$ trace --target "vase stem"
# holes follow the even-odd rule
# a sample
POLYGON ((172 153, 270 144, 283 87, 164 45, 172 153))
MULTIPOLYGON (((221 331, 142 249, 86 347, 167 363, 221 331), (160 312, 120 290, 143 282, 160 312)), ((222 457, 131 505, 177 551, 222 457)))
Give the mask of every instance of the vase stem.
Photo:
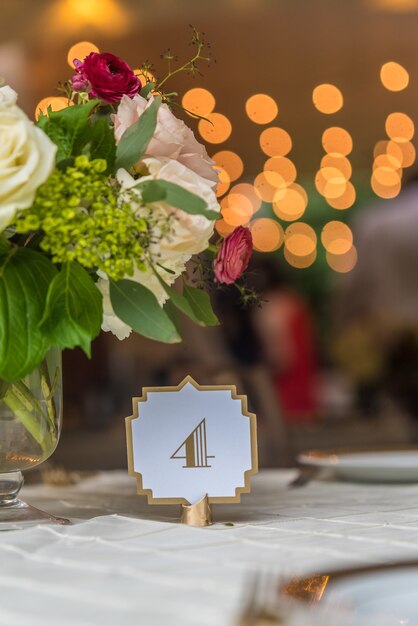
POLYGON ((36 524, 48 522, 63 525, 71 524, 70 520, 50 514, 34 507, 24 502, 17 498, 18 493, 23 485, 24 479, 20 471, 14 472, 0 473, 0 530, 9 530, 19 528, 19 524, 36 524))
POLYGON ((17 471, 15 472, 0 473, 0 507, 17 505, 17 496, 23 484, 24 480, 22 472, 17 471))

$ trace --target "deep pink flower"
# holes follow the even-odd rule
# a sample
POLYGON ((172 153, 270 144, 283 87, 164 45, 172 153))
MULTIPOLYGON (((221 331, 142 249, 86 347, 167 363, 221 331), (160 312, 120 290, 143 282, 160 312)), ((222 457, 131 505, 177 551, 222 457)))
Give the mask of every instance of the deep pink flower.
POLYGON ((141 83, 128 64, 118 57, 109 53, 98 53, 92 52, 82 61, 74 60, 76 73, 72 78, 72 82, 73 88, 77 91, 82 91, 89 88, 89 96, 92 98, 99 98, 106 102, 111 103, 119 102, 124 95, 133 97, 141 90, 141 83))
POLYGON ((214 271, 217 282, 230 285, 235 282, 247 268, 252 254, 253 246, 251 231, 248 228, 240 226, 234 230, 231 234, 226 237, 221 246, 214 262, 214 271))
POLYGON ((87 78, 82 74, 75 74, 71 79, 72 87, 74 91, 79 92, 84 92, 89 90, 90 88, 90 84, 87 78))

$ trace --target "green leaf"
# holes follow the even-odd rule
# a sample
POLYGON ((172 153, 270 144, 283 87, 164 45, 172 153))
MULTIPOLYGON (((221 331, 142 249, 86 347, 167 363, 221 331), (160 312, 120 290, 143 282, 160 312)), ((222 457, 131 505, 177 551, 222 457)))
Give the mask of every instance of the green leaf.
POLYGON ((56 270, 53 264, 43 255, 33 250, 15 247, 10 249, 8 253, 0 255, 0 378, 9 382, 16 381, 30 372, 40 363, 50 346, 49 340, 40 332, 38 327, 44 311, 49 286, 56 274, 56 270))
POLYGON ((147 83, 141 88, 140 95, 145 98, 148 96, 152 89, 154 89, 156 82, 150 82, 148 83, 147 83))
POLYGON ((155 269, 154 272, 160 283, 163 288, 173 304, 177 309, 181 311, 188 317, 197 324, 205 326, 206 324, 202 317, 196 314, 188 299, 183 295, 175 289, 167 284, 161 277, 155 269))
POLYGON ((132 328, 136 332, 149 338, 168 343, 175 343, 181 341, 180 337, 175 326, 167 314, 159 304, 154 294, 142 285, 132 280, 123 279, 117 282, 110 281, 110 297, 113 309, 118 317, 132 328))
POLYGON ((0 236, 0 255, 9 251, 10 247, 10 243, 4 237, 0 236))
POLYGON ((48 115, 41 114, 36 124, 44 130, 52 124, 63 123, 69 128, 76 129, 80 124, 84 124, 88 119, 91 113, 96 106, 101 103, 99 99, 93 99, 86 103, 70 106, 67 107, 58 111, 52 111, 49 107, 48 111, 48 115))
POLYGON ((89 274, 76 262, 64 264, 59 272, 50 284, 44 314, 39 326, 42 333, 46 336, 50 343, 63 349, 81 346, 87 356, 91 357, 91 342, 100 332, 102 320, 102 295, 89 274))
POLYGON ((145 203, 150 203, 163 200, 166 198, 166 192, 164 188, 160 185, 158 181, 148 181, 144 183, 140 186, 142 198, 145 203))
POLYGON ((163 308, 166 313, 170 319, 173 323, 180 337, 181 335, 181 327, 177 308, 174 305, 171 300, 167 300, 164 304, 163 308))
POLYGON ((117 146, 116 155, 115 169, 123 168, 127 169, 134 165, 145 153, 149 143, 152 138, 156 127, 158 110, 161 103, 161 98, 154 98, 152 104, 145 110, 136 123, 126 129, 117 146))
POLYGON ((6 239, 9 239, 13 237, 16 233, 16 227, 14 226, 9 226, 2 232, 2 236, 6 239))
POLYGON ((174 183, 160 179, 156 181, 166 192, 165 202, 172 206, 180 209, 190 214, 197 215, 202 215, 209 220, 217 220, 220 216, 218 212, 207 209, 207 203, 199 196, 174 183))
POLYGON ((48 110, 48 116, 42 115, 38 119, 37 124, 50 138, 58 147, 56 159, 57 163, 72 156, 76 156, 81 153, 81 149, 86 142, 87 135, 90 123, 89 117, 94 108, 101 102, 98 100, 90 100, 88 103, 70 106, 59 111, 48 110))
POLYGON ((82 137, 82 141, 77 142, 75 148, 79 154, 86 154, 91 160, 100 158, 107 160, 107 174, 114 170, 113 169, 116 157, 116 145, 113 131, 111 128, 107 119, 98 119, 95 121, 91 121, 86 127, 85 132, 82 137))
POLYGON ((219 321, 214 312, 211 304, 209 294, 205 291, 185 284, 183 294, 189 303, 194 312, 194 313, 201 323, 207 326, 214 326, 219 325, 219 321))

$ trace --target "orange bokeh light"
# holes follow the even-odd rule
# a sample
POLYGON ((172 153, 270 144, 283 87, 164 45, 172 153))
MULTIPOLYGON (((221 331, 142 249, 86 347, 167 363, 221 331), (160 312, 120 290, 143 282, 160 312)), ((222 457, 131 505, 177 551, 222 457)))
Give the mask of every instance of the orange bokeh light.
POLYGON ((250 215, 253 213, 253 207, 250 199, 245 195, 241 193, 235 191, 231 191, 228 195, 223 198, 221 202, 221 206, 222 210, 232 207, 236 207, 240 209, 244 213, 250 215))
POLYGON ((280 179, 284 181, 287 186, 296 180, 297 172, 296 167, 292 161, 286 157, 277 156, 269 158, 265 163, 263 169, 267 179, 273 186, 280 187, 282 186, 280 179))
POLYGON ((203 139, 210 143, 216 144, 225 142, 230 136, 232 132, 232 125, 228 118, 222 114, 214 112, 207 115, 206 116, 210 122, 204 120, 200 120, 198 126, 199 132, 203 139))
POLYGON ((86 41, 82 41, 75 44, 71 47, 68 53, 67 58, 68 63, 70 67, 74 68, 74 60, 77 59, 81 61, 92 52, 99 53, 99 48, 94 44, 90 42, 86 41))
POLYGON ((246 113, 251 121, 258 124, 267 124, 273 121, 278 114, 278 108, 277 104, 273 98, 265 94, 259 94, 254 95, 247 99, 245 106, 246 113))
POLYGON ((320 170, 322 177, 328 182, 339 183, 343 183, 347 182, 347 178, 343 172, 338 168, 330 166, 323 166, 320 170))
POLYGON ((409 83, 409 73, 403 66, 395 62, 388 62, 381 66, 380 75, 381 81, 386 89, 396 92, 401 91, 407 87, 409 83))
MULTIPOLYGON (((117 0, 55 0, 45 5, 45 12, 40 13, 40 21, 39 26, 41 35, 58 38, 65 41, 69 37, 78 36, 80 32, 89 32, 93 31, 105 39, 114 38, 123 38, 129 31, 132 26, 132 21, 126 8, 117 0)), ((37 6, 39 2, 30 3, 37 6)))
POLYGON ((335 255, 331 253, 327 252, 326 257, 328 264, 335 272, 342 273, 347 273, 351 271, 355 266, 357 262, 357 252, 356 248, 353 244, 350 249, 344 254, 335 255))
POLYGON ((406 168, 410 167, 415 163, 416 157, 416 151, 414 145, 409 141, 398 143, 394 141, 390 141, 387 150, 388 154, 393 154, 396 149, 400 150, 402 154, 401 160, 401 164, 402 168, 406 168))
POLYGON ((234 181, 239 178, 242 174, 244 169, 244 165, 242 160, 239 155, 232 151, 224 150, 225 151, 220 151, 214 154, 212 158, 216 164, 218 166, 224 169, 228 174, 231 181, 234 181))
MULTIPOLYGON (((401 183, 400 178, 397 183, 391 186, 387 184, 382 184, 376 177, 374 172, 371 178, 371 186, 375 194, 380 197, 384 199, 390 199, 396 197, 400 193, 401 189, 401 183)), ((382 172, 379 174, 382 175, 382 172)))
POLYGON ((335 198, 326 197, 326 201, 333 209, 344 210, 350 208, 354 203, 356 199, 356 192, 354 187, 351 182, 347 182, 345 189, 342 195, 335 198))
POLYGON ((406 113, 394 112, 387 117, 385 127, 387 135, 392 139, 399 143, 410 141, 414 135, 415 128, 412 120, 406 113))
POLYGON ((321 240, 325 249, 332 254, 339 255, 347 253, 353 245, 353 235, 351 230, 347 224, 339 221, 329 221, 324 227, 321 234, 321 240))
POLYGON ((313 90, 312 99, 315 107, 321 112, 325 114, 332 114, 338 111, 342 108, 344 100, 341 92, 335 85, 329 84, 320 84, 313 90))
POLYGON ((254 189, 258 196, 265 202, 271 203, 274 199, 279 188, 280 189, 285 189, 286 185, 286 181, 277 172, 262 172, 255 177, 254 184, 254 189))
POLYGON ((247 225, 250 220, 252 215, 245 215, 238 209, 233 207, 229 208, 226 208, 222 213, 223 218, 226 224, 233 226, 235 228, 239 226, 243 226, 247 225))
POLYGON ((224 220, 229 224, 236 226, 247 224, 253 215, 253 210, 251 202, 247 197, 242 194, 236 193, 229 193, 221 202, 221 209, 224 220))
POLYGON ((387 187, 394 187, 400 184, 402 174, 400 170, 397 170, 389 166, 380 166, 382 165, 376 167, 373 171, 373 177, 377 182, 387 187))
POLYGON ((380 140, 375 144, 373 154, 374 158, 383 154, 386 154, 387 150, 387 147, 389 143, 389 140, 380 140))
POLYGON ((384 154, 376 157, 373 163, 373 171, 378 169, 391 170, 397 173, 398 177, 402 177, 402 169, 398 159, 388 154, 384 154))
POLYGON ((225 237, 231 233, 232 233, 235 228, 233 225, 226 223, 224 219, 220 219, 215 222, 215 228, 218 233, 221 237, 225 237))
POLYGON ((305 189, 296 183, 293 183, 277 194, 276 195, 273 200, 273 210, 278 217, 286 221, 291 221, 300 219, 305 212, 308 202, 308 197, 305 189))
POLYGON ((315 185, 318 192, 323 196, 328 199, 328 198, 332 199, 339 198, 346 192, 347 186, 347 181, 341 171, 332 167, 326 167, 320 169, 317 173, 315 179, 315 185))
POLYGON ((325 169, 332 168, 340 172, 344 179, 348 181, 352 174, 352 167, 350 162, 347 158, 342 155, 331 154, 326 154, 321 161, 321 169, 325 169))
POLYGON ((216 193, 217 197, 220 197, 225 194, 228 190, 231 182, 230 177, 228 173, 225 169, 221 168, 218 168, 219 180, 218 185, 217 183, 216 193))
POLYGON ((317 237, 313 228, 307 224, 302 222, 295 222, 288 226, 285 232, 285 246, 292 255, 305 257, 313 253, 316 247, 317 241, 317 237))
POLYGON ((337 154, 345 156, 351 153, 353 146, 353 141, 349 132, 340 127, 330 127, 323 132, 322 139, 322 144, 325 151, 329 154, 337 154))
POLYGON ((269 218, 258 218, 253 221, 250 226, 253 240, 254 249, 261 252, 272 252, 278 249, 282 245, 284 236, 283 229, 279 223, 273 219, 269 218))
POLYGON ((262 131, 259 139, 261 150, 267 155, 271 157, 278 156, 284 156, 290 152, 292 148, 292 140, 289 134, 284 129, 277 127, 270 127, 262 131))
POLYGON ((66 97, 46 97, 41 100, 36 107, 35 112, 35 118, 37 121, 41 112, 45 115, 47 115, 47 110, 49 107, 54 111, 58 111, 66 108, 73 104, 68 101, 66 97))
POLYGON ((388 141, 384 140, 378 142, 375 147, 374 152, 375 161, 374 162, 374 167, 378 167, 380 165, 385 165, 393 167, 394 169, 398 169, 402 167, 404 158, 402 149, 398 143, 392 140, 388 141))
POLYGON ((236 194, 244 196, 250 202, 252 207, 253 213, 256 213, 259 209, 261 207, 262 201, 260 197, 256 192, 254 186, 248 183, 240 183, 231 187, 230 194, 236 194))
POLYGON ((299 269, 305 269, 311 266, 315 261, 317 257, 317 251, 315 248, 311 254, 304 256, 299 256, 292 254, 285 246, 284 251, 284 256, 286 261, 293 267, 299 269))
POLYGON ((209 90, 202 88, 192 88, 183 95, 182 102, 183 107, 189 115, 194 113, 195 114, 206 117, 213 112, 216 102, 215 98, 209 90))

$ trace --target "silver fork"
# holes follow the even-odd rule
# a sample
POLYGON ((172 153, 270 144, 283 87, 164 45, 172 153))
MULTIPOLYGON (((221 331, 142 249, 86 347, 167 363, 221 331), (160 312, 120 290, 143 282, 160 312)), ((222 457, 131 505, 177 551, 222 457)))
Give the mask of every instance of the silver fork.
POLYGON ((279 586, 277 577, 270 573, 265 572, 252 575, 245 589, 246 600, 244 609, 239 618, 236 626, 284 626, 285 622, 280 610, 278 592, 279 586))

